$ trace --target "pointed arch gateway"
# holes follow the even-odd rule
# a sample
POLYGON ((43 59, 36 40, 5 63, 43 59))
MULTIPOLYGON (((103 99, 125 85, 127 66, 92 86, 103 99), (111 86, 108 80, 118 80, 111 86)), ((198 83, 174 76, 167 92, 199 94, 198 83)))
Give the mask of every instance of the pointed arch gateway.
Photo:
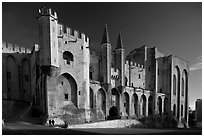
POLYGON ((78 102, 77 89, 77 84, 75 80, 70 74, 66 73, 63 74, 58 77, 57 83, 60 91, 63 95, 61 95, 65 97, 63 97, 64 99, 64 101, 69 101, 73 103, 76 107, 78 107, 77 102, 78 102))
POLYGON ((115 119, 119 118, 120 104, 120 95, 117 89, 116 88, 112 88, 114 89, 111 89, 111 103, 112 107, 110 108, 109 113, 110 119, 115 119))
POLYGON ((109 119, 113 120, 114 119, 118 119, 119 117, 119 112, 117 108, 118 107, 112 106, 109 111, 109 119))
POLYGON ((120 105, 120 96, 119 91, 115 88, 114 87, 111 91, 111 95, 112 105, 115 106, 117 106, 115 107, 119 109, 120 105))

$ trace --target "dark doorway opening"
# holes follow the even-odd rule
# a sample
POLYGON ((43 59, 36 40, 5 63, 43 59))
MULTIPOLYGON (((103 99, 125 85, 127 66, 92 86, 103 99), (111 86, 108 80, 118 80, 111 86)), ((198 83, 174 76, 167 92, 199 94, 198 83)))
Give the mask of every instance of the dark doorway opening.
POLYGON ((118 109, 114 106, 110 108, 109 113, 109 118, 107 119, 111 120, 115 119, 119 119, 118 109))

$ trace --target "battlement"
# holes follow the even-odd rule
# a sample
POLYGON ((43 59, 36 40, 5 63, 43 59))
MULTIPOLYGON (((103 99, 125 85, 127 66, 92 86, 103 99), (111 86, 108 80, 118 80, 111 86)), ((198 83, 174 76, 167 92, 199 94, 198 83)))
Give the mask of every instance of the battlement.
POLYGON ((40 46, 38 44, 34 44, 33 48, 32 49, 31 53, 36 52, 40 50, 40 46))
POLYGON ((113 68, 111 68, 111 77, 114 78, 118 78, 119 76, 118 77, 119 73, 118 69, 115 70, 114 68, 113 68))
POLYGON ((30 49, 18 46, 18 45, 5 42, 2 42, 2 53, 31 53, 31 50, 30 49))
POLYGON ((74 29, 68 27, 62 24, 58 24, 58 31, 59 29, 58 33, 59 37, 67 37, 71 38, 75 40, 80 40, 86 43, 89 43, 89 39, 85 34, 74 29))
POLYGON ((38 12, 39 13, 39 17, 44 16, 51 16, 56 19, 57 19, 57 13, 53 10, 51 8, 41 7, 38 12))
POLYGON ((134 62, 126 60, 125 65, 130 65, 130 66, 135 68, 135 67, 140 69, 144 69, 144 65, 138 64, 134 62))

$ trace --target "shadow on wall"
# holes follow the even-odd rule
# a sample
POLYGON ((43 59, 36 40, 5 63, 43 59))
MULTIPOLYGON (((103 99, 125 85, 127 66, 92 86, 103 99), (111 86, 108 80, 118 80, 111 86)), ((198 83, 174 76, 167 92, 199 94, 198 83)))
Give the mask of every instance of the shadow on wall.
POLYGON ((21 116, 26 116, 25 112, 26 113, 29 113, 28 109, 30 108, 31 103, 26 101, 12 100, 3 100, 2 102, 3 106, 7 106, 2 108, 3 114, 2 112, 3 116, 2 115, 3 119, 20 119, 23 117, 21 116))

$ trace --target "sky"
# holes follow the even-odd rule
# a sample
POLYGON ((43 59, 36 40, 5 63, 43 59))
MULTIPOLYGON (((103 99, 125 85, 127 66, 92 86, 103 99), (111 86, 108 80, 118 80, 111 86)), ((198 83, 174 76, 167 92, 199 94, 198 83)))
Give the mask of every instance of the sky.
POLYGON ((20 2, 16 3, 8 3, 2 2, 2 40, 8 42, 20 45, 31 49, 35 42, 38 44, 38 22, 37 18, 38 14, 38 9, 43 6, 49 7, 55 10, 58 15, 58 22, 64 25, 84 33, 90 38, 91 45, 98 45, 101 43, 103 31, 106 23, 108 26, 109 35, 112 49, 115 49, 118 36, 120 31, 122 32, 123 43, 126 55, 133 49, 146 45, 150 47, 157 47, 159 51, 163 52, 166 56, 172 54, 188 61, 190 69, 189 78, 189 106, 194 109, 196 99, 202 98, 202 2, 196 2, 192 3, 188 2, 177 2, 173 3, 167 2, 156 2, 152 3, 148 2, 141 3, 143 2, 123 3, 125 2, 102 3, 98 2, 92 3, 88 2, 84 3, 72 3, 68 2, 48 3, 32 2, 24 3, 20 2))

